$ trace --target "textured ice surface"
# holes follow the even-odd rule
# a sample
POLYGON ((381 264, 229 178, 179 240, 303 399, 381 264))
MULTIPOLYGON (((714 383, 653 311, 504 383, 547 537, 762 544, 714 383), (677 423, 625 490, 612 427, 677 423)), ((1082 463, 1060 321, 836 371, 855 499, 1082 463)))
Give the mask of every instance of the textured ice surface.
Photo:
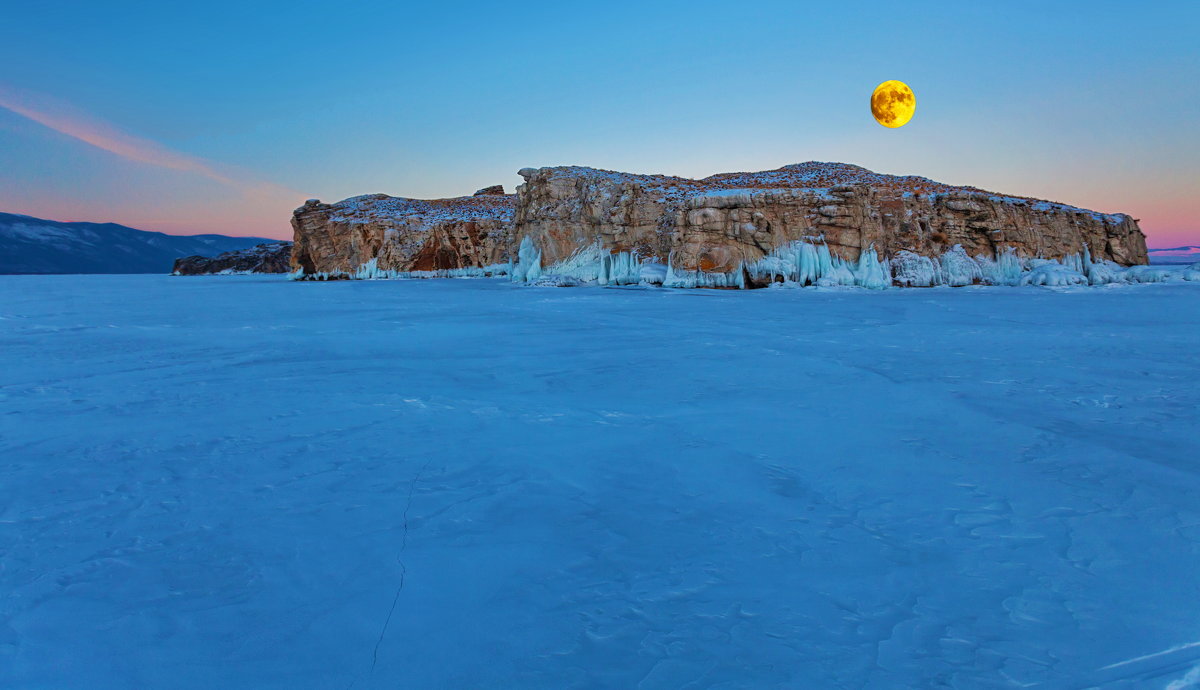
POLYGON ((674 288, 745 288, 745 273, 740 270, 729 272, 709 272, 697 270, 678 270, 668 264, 663 283, 663 287, 674 288))
POLYGON ((900 250, 890 261, 896 283, 901 286, 910 287, 930 287, 937 284, 939 277, 939 268, 934 259, 906 250, 900 250))
MULTIPOLYGON (((824 287, 851 286, 884 289, 895 285, 903 287, 964 286, 974 285, 1011 286, 1026 285, 1052 287, 1161 282, 1173 280, 1200 280, 1200 274, 1194 266, 1140 266, 1124 267, 1107 260, 1093 261, 1085 243, 1082 251, 1056 260, 1019 257, 1010 246, 994 256, 969 256, 960 244, 933 258, 902 249, 892 259, 881 259, 873 247, 863 250, 856 261, 847 261, 832 253, 820 236, 783 244, 758 260, 740 264, 728 273, 682 270, 649 262, 642 264, 636 253, 608 253, 599 241, 581 248, 559 263, 544 268, 540 264, 542 252, 528 235, 520 243, 519 261, 510 274, 513 282, 573 285, 618 285, 651 284, 672 288, 746 288, 748 275, 756 283, 784 282, 787 287, 819 286, 824 287)), ((377 277, 373 266, 363 266, 370 269, 365 277, 377 277)))
POLYGON ((1180 272, 1176 270, 1176 267, 1154 266, 1131 266, 1125 272, 1125 277, 1127 281, 1140 283, 1159 282, 1164 282, 1176 278, 1180 272))
POLYGON ((1041 260, 1036 259, 1031 261, 1031 270, 1020 277, 1022 285, 1051 286, 1056 287, 1088 284, 1088 278, 1077 270, 1055 261, 1041 260))
MULTIPOLYGON (((322 281, 347 279, 366 280, 453 278, 474 278, 507 276, 511 269, 510 264, 493 264, 482 267, 468 267, 449 269, 403 271, 379 268, 377 258, 372 258, 352 272, 338 271, 324 271, 306 275, 302 267, 285 275, 292 280, 309 280, 322 281)), ((228 275, 233 273, 223 271, 222 275, 228 275)))
POLYGON ((674 291, 648 288, 526 290, 502 280, 290 282, 278 277, 0 277, 0 687, 340 688, 681 687, 771 688, 1164 688, 1200 663, 1200 463, 1195 411, 1200 407, 1200 285, 1190 282, 1056 289, 674 291))
POLYGON ((1026 269, 1027 261, 1018 256, 1013 248, 1008 247, 995 257, 977 256, 976 260, 979 265, 981 274, 985 283, 995 285, 1015 286, 1020 284, 1022 274, 1026 269))
POLYGON ((1102 285, 1125 282, 1127 273, 1129 269, 1111 261, 1105 260, 1099 261, 1091 261, 1086 266, 1086 273, 1089 283, 1093 285, 1102 285))
POLYGON ((983 280, 982 271, 978 263, 968 255, 961 245, 955 245, 952 249, 944 253, 940 258, 940 284, 958 287, 974 284, 983 280))

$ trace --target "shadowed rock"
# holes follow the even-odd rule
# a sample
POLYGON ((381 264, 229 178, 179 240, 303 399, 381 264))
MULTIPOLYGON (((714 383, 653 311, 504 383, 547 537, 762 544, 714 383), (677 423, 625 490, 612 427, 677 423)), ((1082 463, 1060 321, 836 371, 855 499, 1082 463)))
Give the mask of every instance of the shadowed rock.
POLYGON ((291 242, 281 242, 261 244, 248 249, 223 253, 215 257, 191 256, 175 260, 172 275, 195 275, 261 273, 287 273, 290 269, 291 242))
POLYGON ((377 194, 351 198, 331 205, 312 199, 293 213, 294 245, 292 264, 298 277, 312 279, 363 278, 413 276, 429 277, 444 276, 485 275, 503 272, 507 265, 512 216, 516 200, 515 195, 489 194, 448 199, 420 200, 377 194))
POLYGON ((633 254, 641 261, 668 264, 674 271, 729 275, 796 241, 826 245, 833 257, 852 263, 871 247, 882 260, 905 250, 922 256, 938 256, 960 245, 969 256, 996 257, 1010 248, 1019 256, 1057 259, 1081 253, 1086 242, 1093 258, 1126 265, 1147 263, 1145 239, 1135 220, 1124 214, 1104 214, 1047 201, 1000 195, 974 188, 942 184, 922 177, 883 175, 849 164, 809 162, 764 172, 719 174, 699 180, 659 175, 638 175, 578 167, 523 169, 514 224, 514 243, 535 249, 541 267, 552 273, 555 266, 596 248, 601 255, 633 254))
POLYGON ((756 287, 782 280, 878 286, 918 284, 929 270, 913 257, 928 257, 938 261, 935 285, 975 280, 973 262, 1020 261, 1016 270, 1027 270, 1030 260, 1050 259, 1079 262, 1111 262, 1125 266, 1147 263, 1146 241, 1135 220, 1124 214, 1105 214, 1048 201, 997 194, 972 187, 948 185, 922 177, 883 175, 850 164, 809 162, 761 172, 720 174, 701 179, 623 173, 583 167, 524 168, 516 195, 505 195, 500 185, 483 189, 474 196, 432 200, 406 199, 380 194, 357 197, 329 205, 312 199, 294 213, 295 247, 291 263, 301 278, 340 278, 468 276, 502 274, 513 261, 513 280, 533 283, 548 275, 604 284, 647 282, 679 286, 756 287), (889 262, 899 257, 906 271, 896 283, 889 262))

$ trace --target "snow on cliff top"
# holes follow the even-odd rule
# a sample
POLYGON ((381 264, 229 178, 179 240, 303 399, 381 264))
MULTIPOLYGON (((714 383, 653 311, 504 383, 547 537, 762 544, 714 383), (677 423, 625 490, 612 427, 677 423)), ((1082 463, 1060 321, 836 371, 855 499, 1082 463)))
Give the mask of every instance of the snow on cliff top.
MULTIPOLYGON (((526 179, 537 173, 559 177, 581 177, 620 185, 633 184, 668 201, 677 202, 704 196, 726 195, 740 191, 751 193, 782 189, 803 190, 826 196, 832 188, 854 185, 868 185, 875 189, 903 196, 961 194, 986 196, 992 202, 1026 205, 1035 211, 1082 213, 1110 223, 1119 223, 1127 217, 1123 214, 1105 214, 1065 204, 1026 197, 996 194, 973 186, 951 185, 919 176, 900 176, 878 173, 853 164, 809 161, 767 171, 720 173, 699 180, 659 174, 636 174, 578 166, 562 166, 520 170, 526 179)), ((477 195, 444 199, 424 200, 390 196, 385 194, 373 194, 349 198, 331 205, 333 221, 366 222, 381 216, 397 218, 409 217, 432 223, 478 220, 512 221, 518 195, 477 195)))
POLYGON ((417 217, 426 222, 450 222, 480 220, 495 220, 508 221, 512 219, 516 203, 516 195, 486 195, 427 200, 395 197, 384 194, 373 194, 349 198, 332 204, 332 219, 336 221, 367 222, 379 216, 398 218, 417 217))
POLYGON ((958 192, 983 193, 980 189, 973 187, 946 185, 921 176, 898 176, 876 173, 860 166, 844 163, 812 161, 785 166, 776 170, 745 173, 721 173, 704 178, 700 182, 709 187, 728 188, 809 188, 824 189, 857 184, 864 184, 903 192, 928 194, 958 192))
POLYGON ((1003 203, 1030 204, 1035 211, 1060 211, 1084 213, 1109 222, 1119 222, 1125 218, 1125 214, 1105 214, 1065 204, 1027 197, 997 194, 972 186, 952 185, 914 175, 900 176, 879 173, 848 163, 808 161, 767 171, 719 173, 699 180, 658 174, 642 175, 576 166, 542 168, 557 176, 576 176, 596 178, 620 184, 635 183, 673 200, 730 193, 734 190, 761 191, 776 189, 808 190, 819 193, 838 187, 865 184, 874 188, 904 195, 937 195, 961 193, 987 196, 991 201, 1003 203))
POLYGON ((679 189, 686 192, 705 193, 735 189, 825 189, 856 184, 866 184, 911 193, 944 193, 957 192, 988 193, 975 187, 949 185, 918 176, 898 176, 876 173, 860 166, 845 163, 809 161, 767 171, 719 173, 699 180, 658 174, 634 174, 576 166, 542 168, 558 176, 582 176, 602 179, 618 183, 639 183, 645 185, 679 189))

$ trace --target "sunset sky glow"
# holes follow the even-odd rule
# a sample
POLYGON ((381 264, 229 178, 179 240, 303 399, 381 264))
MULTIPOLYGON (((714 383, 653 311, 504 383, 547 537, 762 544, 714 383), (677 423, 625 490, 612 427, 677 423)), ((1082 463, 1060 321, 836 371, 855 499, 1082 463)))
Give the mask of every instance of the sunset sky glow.
POLYGON ((939 180, 1139 217, 1152 247, 1200 244, 1200 109, 1189 85, 1200 81, 1200 5, 1174 1, 1138 8, 1122 3, 898 4, 761 2, 735 6, 719 2, 455 4, 380 3, 348 12, 313 2, 214 2, 202 5, 67 2, 6 7, 6 24, 21 27, 0 41, 0 210, 59 220, 109 221, 177 234, 216 233, 290 238, 290 211, 311 196, 327 201, 374 192, 425 198, 463 195, 500 182, 511 192, 523 167, 574 164, 627 171, 700 177, 724 171, 771 169, 808 160, 844 161, 885 173, 923 175, 939 180), (919 103, 915 117, 901 129, 882 128, 873 121, 868 101, 873 87, 890 78, 910 84, 919 103))

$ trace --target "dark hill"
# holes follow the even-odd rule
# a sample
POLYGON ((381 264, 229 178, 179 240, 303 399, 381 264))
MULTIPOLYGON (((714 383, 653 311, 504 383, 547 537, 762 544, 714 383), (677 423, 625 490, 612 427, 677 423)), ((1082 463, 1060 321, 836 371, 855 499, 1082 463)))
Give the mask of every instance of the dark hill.
POLYGON ((249 248, 262 243, 277 241, 259 237, 236 237, 214 234, 179 236, 140 230, 112 223, 59 222, 15 214, 0 213, 0 274, 170 273, 176 258, 195 255, 209 256, 249 248))

